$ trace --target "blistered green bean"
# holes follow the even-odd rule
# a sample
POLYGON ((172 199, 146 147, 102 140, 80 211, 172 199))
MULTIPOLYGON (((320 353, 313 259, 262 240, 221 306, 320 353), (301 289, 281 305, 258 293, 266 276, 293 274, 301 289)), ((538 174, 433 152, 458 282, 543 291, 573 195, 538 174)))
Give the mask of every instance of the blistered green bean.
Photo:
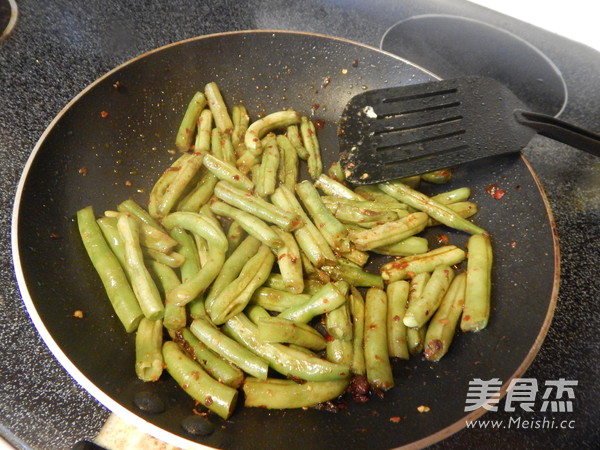
POLYGON ((403 322, 403 318, 405 314, 410 287, 409 282, 404 280, 399 280, 389 284, 386 288, 386 292, 388 300, 387 319, 387 332, 389 356, 404 359, 409 359, 409 354, 406 337, 406 327, 403 322))
POLYGON ((161 319, 155 320, 151 320, 144 317, 140 322, 136 333, 135 346, 136 359, 135 370, 139 379, 148 382, 154 382, 158 380, 162 374, 163 370, 163 357, 162 353, 163 335, 163 324, 161 319))
POLYGON ((210 82, 205 87, 204 93, 206 97, 208 106, 211 110, 216 127, 225 132, 230 132, 233 128, 233 123, 229 114, 228 110, 218 86, 215 82, 210 82))
POLYGON ((403 319, 404 324, 408 327, 413 328, 417 328, 421 327, 427 323, 433 315, 439 306, 455 275, 454 271, 450 266, 442 265, 435 268, 421 295, 409 304, 403 319))
POLYGON ((223 333, 207 320, 201 319, 195 319, 190 326, 190 330, 192 334, 213 351, 234 364, 245 372, 255 377, 263 379, 267 378, 268 368, 267 362, 250 351, 240 343, 232 339, 223 333))
POLYGON ((184 391, 201 404, 221 417, 225 419, 229 418, 234 411, 238 396, 237 390, 215 380, 195 361, 180 349, 178 345, 172 341, 168 341, 163 344, 162 352, 167 371, 180 386, 186 390, 184 391))
POLYGON ((461 326, 461 331, 480 331, 488 325, 490 310, 491 282, 491 273, 493 261, 492 249, 489 235, 481 235, 477 237, 472 236, 467 243, 468 254, 466 286, 464 310, 462 315, 461 326))
POLYGON ((367 292, 365 301, 364 349, 367 380, 374 389, 385 391, 390 389, 394 386, 394 382, 388 349, 386 318, 387 316, 387 296, 384 290, 377 288, 370 288, 367 292))
POLYGON ((202 92, 196 92, 189 103, 187 107, 177 133, 175 144, 178 150, 182 152, 188 151, 190 148, 194 139, 194 134, 196 127, 196 123, 201 112, 207 104, 206 98, 202 92))
POLYGON ((88 256, 100 278, 110 301, 117 316, 128 333, 136 329, 143 315, 136 297, 130 285, 127 277, 119 261, 108 245, 96 221, 93 208, 89 206, 77 211, 77 222, 79 231, 88 256))
POLYGON ((248 407, 257 407, 265 409, 276 409, 305 408, 312 407, 335 398, 343 394, 349 383, 348 379, 329 381, 309 381, 299 384, 292 380, 275 379, 261 380, 249 378, 244 382, 244 405, 248 407))

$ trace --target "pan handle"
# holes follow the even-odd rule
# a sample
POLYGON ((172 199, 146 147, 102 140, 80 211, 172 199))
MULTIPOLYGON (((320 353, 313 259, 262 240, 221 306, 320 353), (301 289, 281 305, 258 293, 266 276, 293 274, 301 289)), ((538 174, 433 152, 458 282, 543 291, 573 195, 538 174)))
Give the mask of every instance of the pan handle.
POLYGON ((600 157, 600 135, 551 116, 539 113, 531 112, 520 110, 515 110, 515 116, 518 122, 536 131, 541 135, 555 140, 591 154, 600 157))

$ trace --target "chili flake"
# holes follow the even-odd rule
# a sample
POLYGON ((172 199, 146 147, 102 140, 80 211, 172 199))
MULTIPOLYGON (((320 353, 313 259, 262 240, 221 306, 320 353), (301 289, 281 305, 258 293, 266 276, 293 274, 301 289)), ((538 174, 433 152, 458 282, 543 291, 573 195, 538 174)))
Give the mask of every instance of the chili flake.
POLYGON ((495 199, 498 200, 502 198, 505 194, 505 191, 499 188, 497 184, 491 184, 485 188, 486 192, 490 195, 495 199))
POLYGON ((108 112, 103 110, 100 114, 102 118, 106 118, 110 115, 109 114, 108 112))

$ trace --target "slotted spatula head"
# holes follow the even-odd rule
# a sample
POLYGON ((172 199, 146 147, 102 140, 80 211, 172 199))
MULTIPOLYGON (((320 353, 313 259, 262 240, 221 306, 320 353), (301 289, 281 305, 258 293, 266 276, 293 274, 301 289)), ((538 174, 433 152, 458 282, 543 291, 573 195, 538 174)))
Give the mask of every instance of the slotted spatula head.
POLYGON ((493 79, 481 77, 463 77, 454 79, 367 91, 352 98, 343 112, 338 130, 340 150, 340 161, 347 180, 355 184, 370 184, 437 170, 495 155, 520 151, 537 132, 518 123, 514 116, 515 110, 523 108, 523 104, 509 89, 493 79))

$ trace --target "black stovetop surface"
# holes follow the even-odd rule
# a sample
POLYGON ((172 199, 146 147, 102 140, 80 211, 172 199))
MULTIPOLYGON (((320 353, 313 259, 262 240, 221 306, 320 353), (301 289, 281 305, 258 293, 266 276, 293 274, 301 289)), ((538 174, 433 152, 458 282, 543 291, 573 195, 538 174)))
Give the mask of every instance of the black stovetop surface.
MULTIPOLYGON (((10 247, 10 222, 15 191, 26 160, 47 125, 71 98, 108 70, 140 54, 163 45, 199 35, 233 30, 274 29, 306 31, 346 38, 379 47, 386 31, 399 21, 426 14, 446 14, 474 19, 496 26, 536 47, 553 63, 567 90, 561 117, 600 132, 600 55, 594 50, 464 1, 388 0, 367 1, 339 0, 311 0, 293 3, 286 0, 252 0, 247 2, 178 0, 147 2, 128 0, 18 0, 19 16, 15 29, 0 44, 0 150, 2 154, 0 224, 3 229, 0 240, 0 435, 17 448, 49 449, 70 448, 81 439, 93 439, 110 413, 76 384, 53 357, 32 326, 15 283, 10 247)), ((596 332, 600 324, 600 284, 597 267, 600 262, 600 163, 594 157, 539 137, 525 151, 547 194, 554 215, 561 246, 561 281, 556 313, 544 344, 525 376, 541 381, 563 379, 578 381, 572 413, 555 413, 556 421, 568 420, 568 429, 522 428, 462 430, 435 446, 441 448, 597 448, 600 444, 600 380, 600 347, 596 332)), ((487 413, 486 420, 532 419, 531 413, 487 413)), ((439 70, 459 70, 449 61, 437 63, 439 70)), ((402 49, 385 42, 401 55, 402 49)))

